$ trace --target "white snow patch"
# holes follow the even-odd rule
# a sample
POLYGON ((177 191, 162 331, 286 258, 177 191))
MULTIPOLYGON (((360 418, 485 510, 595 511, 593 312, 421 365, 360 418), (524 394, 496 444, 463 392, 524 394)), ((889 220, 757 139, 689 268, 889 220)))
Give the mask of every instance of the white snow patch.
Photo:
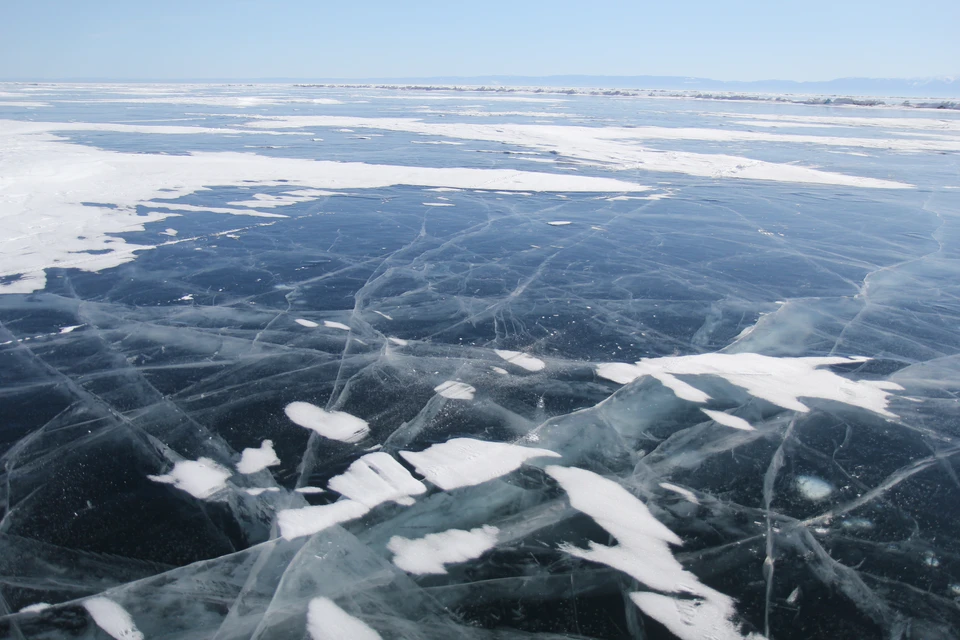
POLYGON ((717 423, 736 429, 748 431, 756 430, 755 428, 742 418, 720 411, 705 409, 700 410, 717 423))
MULTIPOLYGON (((128 134, 263 134, 262 127, 242 129, 53 122, 45 123, 0 120, 0 220, 6 232, 0 243, 0 277, 23 274, 20 279, 0 284, 0 293, 28 293, 45 288, 45 269, 54 267, 98 271, 135 260, 137 251, 149 249, 154 245, 133 244, 113 234, 143 230, 146 224, 167 219, 173 210, 209 212, 283 218, 280 214, 269 214, 250 209, 200 207, 170 202, 212 186, 275 187, 326 189, 380 188, 402 184, 414 186, 568 192, 625 192, 643 190, 647 187, 615 179, 494 169, 413 167, 272 157, 250 153, 224 152, 198 152, 187 155, 125 153, 69 142, 55 134, 70 131, 109 131, 128 134), (146 215, 138 215, 138 207, 147 208, 146 215)), ((268 200, 256 200, 257 207, 269 204, 268 200)))
POLYGON ((45 610, 51 607, 52 605, 48 603, 43 602, 39 602, 34 604, 25 606, 18 611, 21 613, 37 613, 45 610))
POLYGON ((413 505, 414 500, 411 496, 425 493, 427 489, 425 485, 411 475, 409 471, 388 454, 383 452, 374 452, 364 456, 352 463, 346 472, 331 479, 328 484, 329 488, 358 503, 369 509, 387 501, 392 501, 405 506, 413 505))
POLYGON ((312 640, 381 640, 381 635, 361 620, 352 616, 339 607, 330 599, 323 597, 318 597, 311 600, 308 606, 307 621, 307 629, 312 640))
POLYGON ((526 124, 437 123, 410 118, 377 118, 329 116, 278 116, 249 122, 246 126, 268 129, 274 128, 333 127, 347 125, 354 127, 406 132, 450 138, 505 143, 545 152, 553 152, 580 162, 629 170, 643 169, 713 178, 734 178, 875 188, 912 188, 907 183, 835 173, 791 164, 781 164, 722 154, 656 150, 638 144, 649 140, 693 140, 711 142, 771 142, 893 149, 908 151, 950 151, 960 149, 960 140, 930 140, 851 138, 738 131, 730 129, 667 127, 598 127, 526 124))
POLYGON ((487 525, 470 530, 452 529, 438 533, 430 534, 418 539, 409 539, 398 536, 391 537, 386 547, 395 554, 393 561, 395 565, 406 572, 420 575, 425 574, 447 574, 446 564, 459 563, 477 558, 496 545, 499 530, 492 526, 487 525))
POLYGON ((547 224, 553 226, 564 226, 572 224, 572 222, 570 221, 551 221, 547 222, 547 224))
POLYGON ((516 365, 529 371, 539 371, 545 368, 545 364, 542 360, 518 351, 500 350, 495 350, 496 355, 510 363, 516 365))
POLYGON ((177 301, 192 301, 194 298, 193 294, 187 294, 177 299, 179 300, 177 301))
POLYGON ((408 343, 408 341, 403 339, 393 337, 389 337, 388 340, 392 343, 399 346, 406 346, 408 343))
POLYGON ((588 550, 565 544, 561 549, 576 557, 606 565, 626 573, 649 588, 668 593, 686 595, 683 599, 651 593, 631 593, 632 600, 648 615, 659 621, 684 640, 710 638, 716 640, 730 640, 743 638, 731 620, 736 611, 731 598, 703 584, 674 558, 669 546, 682 544, 681 539, 655 518, 641 501, 617 483, 586 470, 549 465, 546 470, 568 494, 571 506, 591 517, 620 543, 615 548, 591 541, 588 550), (683 607, 683 612, 676 612, 677 607, 683 607))
POLYGON ((295 322, 300 325, 309 328, 314 328, 319 327, 319 324, 313 321, 300 318, 296 318, 295 322))
POLYGON ((83 605, 98 626, 109 635, 117 640, 143 640, 144 636, 137 628, 130 614, 121 606, 115 602, 104 597, 95 597, 84 601, 83 605))
POLYGON ((462 487, 477 485, 510 473, 519 468, 527 459, 539 457, 561 457, 558 453, 544 449, 530 448, 512 444, 482 441, 468 438, 455 438, 443 443, 436 444, 421 452, 400 451, 400 455, 415 467, 417 471, 433 484, 444 490, 450 490, 462 487))
POLYGON ((362 517, 369 511, 366 507, 359 503, 349 500, 341 500, 334 503, 323 505, 281 510, 277 513, 278 523, 282 537, 286 539, 292 539, 303 536, 311 535, 335 525, 362 517))
POLYGON ((796 477, 796 485, 798 490, 804 498, 813 501, 820 501, 825 499, 831 495, 835 489, 833 485, 825 480, 814 476, 806 475, 801 475, 796 477))
POLYGON ((240 462, 237 465, 237 471, 242 474, 252 474, 272 466, 276 466, 282 463, 273 449, 273 442, 270 440, 263 440, 259 448, 245 448, 242 453, 240 462))
POLYGON ((509 373, 507 370, 497 366, 491 366, 491 369, 495 372, 501 375, 509 375, 509 373))
POLYGON ((673 390, 680 397, 696 402, 704 402, 709 399, 708 395, 673 376, 678 375, 696 376, 707 375, 721 377, 752 395, 784 408, 801 412, 811 410, 799 398, 821 398, 840 402, 865 409, 890 418, 897 417, 887 409, 890 391, 903 389, 900 385, 887 381, 851 380, 819 367, 867 361, 864 357, 820 357, 780 358, 751 353, 710 353, 698 355, 644 359, 633 365, 622 363, 604 363, 597 366, 597 374, 601 377, 623 384, 647 375, 654 377, 673 390))
POLYGON ((456 205, 449 203, 427 202, 425 202, 421 203, 425 206, 440 207, 452 207, 456 205))
POLYGON ((285 412, 289 419, 300 426, 312 430, 325 437, 343 442, 354 443, 363 439, 369 432, 368 422, 344 412, 336 411, 327 411, 310 403, 297 401, 289 404, 285 407, 285 412))
POLYGON ((199 499, 205 499, 226 488, 226 481, 232 474, 229 470, 208 458, 202 457, 195 461, 189 460, 177 462, 169 474, 159 475, 148 475, 149 479, 160 483, 171 484, 199 499))
POLYGON ((373 309, 373 313, 377 314, 388 320, 393 320, 393 318, 389 315, 379 311, 373 309))
POLYGON ((465 383, 454 381, 446 381, 434 388, 437 393, 444 397, 451 399, 468 400, 472 400, 476 391, 474 387, 465 383))
POLYGON ((59 331, 60 334, 65 334, 70 333, 79 328, 80 328, 86 325, 82 324, 80 325, 66 326, 61 328, 59 331))
POLYGON ((324 320, 323 323, 325 327, 348 331, 350 331, 350 327, 347 325, 336 321, 324 320))

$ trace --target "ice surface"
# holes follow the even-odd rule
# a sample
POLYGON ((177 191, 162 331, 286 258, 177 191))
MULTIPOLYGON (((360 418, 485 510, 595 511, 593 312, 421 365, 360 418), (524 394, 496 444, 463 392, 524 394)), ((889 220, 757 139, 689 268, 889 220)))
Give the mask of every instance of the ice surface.
POLYGON ((498 528, 486 525, 469 531, 454 529, 428 535, 422 538, 412 540, 398 536, 392 537, 386 546, 395 556, 392 562, 405 571, 415 574, 447 574, 446 564, 460 563, 477 558, 496 545, 498 528))
POLYGON ((960 499, 960 283, 960 166, 956 149, 959 114, 933 110, 609 96, 343 87, 37 83, 0 86, 3 102, 43 102, 43 109, 0 108, 0 623, 0 639, 110 638, 113 631, 171 640, 266 640, 373 632, 386 639, 613 638, 952 638, 960 626, 957 522, 960 499), (87 606, 105 599, 99 620, 87 606))

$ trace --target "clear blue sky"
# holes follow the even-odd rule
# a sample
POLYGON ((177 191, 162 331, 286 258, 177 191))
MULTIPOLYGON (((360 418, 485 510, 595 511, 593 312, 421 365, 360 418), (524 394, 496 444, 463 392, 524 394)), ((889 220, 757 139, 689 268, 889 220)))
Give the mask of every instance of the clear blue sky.
POLYGON ((911 77, 960 74, 960 0, 902 1, 868 0, 686 0, 635 1, 455 0, 279 0, 271 3, 264 0, 0 0, 0 78, 56 79, 86 77, 126 79, 376 77, 587 74, 596 75, 689 75, 725 80, 785 79, 822 80, 848 76, 911 77))

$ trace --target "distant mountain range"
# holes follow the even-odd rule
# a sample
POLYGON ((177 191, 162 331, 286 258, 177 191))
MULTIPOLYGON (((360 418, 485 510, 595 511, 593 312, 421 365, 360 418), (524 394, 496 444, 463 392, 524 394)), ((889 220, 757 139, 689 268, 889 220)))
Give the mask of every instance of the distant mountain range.
POLYGON ((721 81, 704 78, 672 76, 606 76, 584 75, 556 75, 552 76, 494 76, 462 77, 456 76, 407 78, 326 79, 322 82, 339 83, 445 85, 530 86, 584 88, 665 90, 672 91, 706 91, 832 95, 931 98, 960 98, 960 76, 915 79, 877 78, 844 78, 827 81, 802 82, 779 80, 745 81, 721 81))

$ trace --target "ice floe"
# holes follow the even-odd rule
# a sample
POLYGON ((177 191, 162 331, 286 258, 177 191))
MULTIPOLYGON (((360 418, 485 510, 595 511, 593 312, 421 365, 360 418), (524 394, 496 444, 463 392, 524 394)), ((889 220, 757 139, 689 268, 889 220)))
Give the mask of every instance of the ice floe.
POLYGON ((499 531, 496 527, 487 525, 469 530, 452 529, 437 533, 429 534, 422 538, 410 539, 398 536, 391 537, 387 545, 388 550, 395 554, 393 561, 396 566, 409 573, 418 574, 444 574, 448 572, 444 565, 463 562, 477 558, 496 545, 499 531))
POLYGON ((319 326, 319 324, 313 321, 300 318, 296 318, 295 322, 300 325, 309 328, 315 328, 319 326))

